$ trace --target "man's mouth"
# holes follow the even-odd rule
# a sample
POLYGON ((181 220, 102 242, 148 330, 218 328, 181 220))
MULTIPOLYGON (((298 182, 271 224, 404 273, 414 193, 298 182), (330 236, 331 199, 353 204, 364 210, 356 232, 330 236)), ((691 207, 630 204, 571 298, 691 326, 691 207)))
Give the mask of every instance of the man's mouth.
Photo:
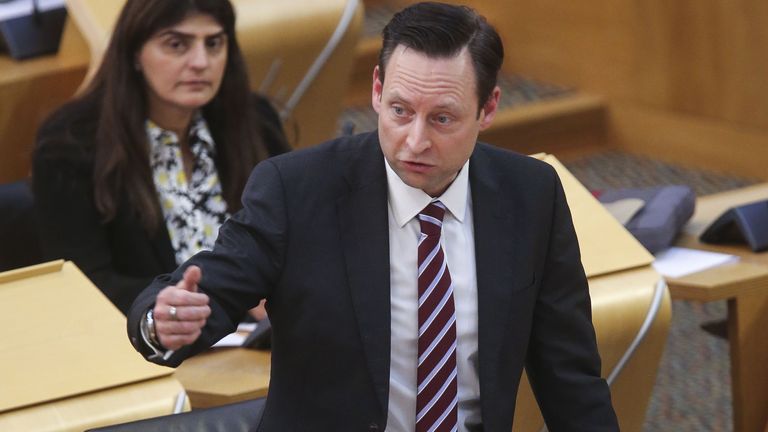
POLYGON ((420 162, 408 161, 402 161, 403 164, 408 170, 416 172, 425 172, 431 169, 434 166, 432 165, 420 162))

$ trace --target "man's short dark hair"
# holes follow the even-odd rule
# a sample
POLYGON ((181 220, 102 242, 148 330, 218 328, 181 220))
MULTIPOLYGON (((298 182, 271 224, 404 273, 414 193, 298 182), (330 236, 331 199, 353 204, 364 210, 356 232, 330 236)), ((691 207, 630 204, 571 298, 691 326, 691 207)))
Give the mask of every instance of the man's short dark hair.
POLYGON ((379 56, 379 80, 384 83, 386 66, 394 50, 400 45, 424 54, 432 58, 448 58, 459 54, 464 47, 468 49, 475 72, 478 101, 480 111, 496 86, 497 76, 503 61, 503 45, 497 32, 487 21, 472 8, 435 2, 424 2, 412 5, 395 14, 382 32, 383 44, 379 56))

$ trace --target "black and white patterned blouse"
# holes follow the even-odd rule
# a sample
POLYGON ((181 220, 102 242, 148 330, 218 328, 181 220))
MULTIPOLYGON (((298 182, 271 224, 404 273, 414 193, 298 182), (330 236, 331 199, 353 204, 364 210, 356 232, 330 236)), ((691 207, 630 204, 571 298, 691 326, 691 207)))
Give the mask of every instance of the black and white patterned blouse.
POLYGON ((221 186, 214 161, 215 153, 215 146, 207 125, 202 116, 198 114, 194 119, 189 132, 188 140, 193 159, 191 179, 187 179, 183 166, 182 154, 178 139, 175 133, 161 128, 151 120, 147 120, 145 124, 150 147, 150 160, 154 182, 174 252, 177 264, 181 264, 200 250, 212 248, 219 228, 228 216, 226 203, 223 198, 221 186))

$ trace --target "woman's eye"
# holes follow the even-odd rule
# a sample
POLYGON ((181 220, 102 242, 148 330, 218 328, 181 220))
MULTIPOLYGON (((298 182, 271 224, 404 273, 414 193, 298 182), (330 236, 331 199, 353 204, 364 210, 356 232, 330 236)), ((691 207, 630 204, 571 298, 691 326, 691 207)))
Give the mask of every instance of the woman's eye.
POLYGON ((178 51, 182 51, 184 50, 186 45, 183 40, 177 38, 173 38, 168 40, 167 40, 165 44, 170 50, 178 52, 178 51))
POLYGON ((224 43, 224 38, 222 37, 214 37, 216 38, 207 39, 206 41, 206 45, 209 49, 216 50, 217 50, 223 47, 224 43))

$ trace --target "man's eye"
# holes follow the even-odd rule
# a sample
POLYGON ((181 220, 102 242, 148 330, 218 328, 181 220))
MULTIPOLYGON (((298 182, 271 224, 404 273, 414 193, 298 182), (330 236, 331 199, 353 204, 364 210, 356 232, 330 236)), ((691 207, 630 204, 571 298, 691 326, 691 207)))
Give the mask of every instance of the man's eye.
POLYGON ((436 116, 436 122, 442 125, 445 125, 450 123, 451 122, 451 118, 449 116, 445 115, 440 115, 436 116))
POLYGON ((402 107, 398 106, 394 106, 392 107, 393 113, 397 116, 401 116, 405 115, 405 109, 402 107))

